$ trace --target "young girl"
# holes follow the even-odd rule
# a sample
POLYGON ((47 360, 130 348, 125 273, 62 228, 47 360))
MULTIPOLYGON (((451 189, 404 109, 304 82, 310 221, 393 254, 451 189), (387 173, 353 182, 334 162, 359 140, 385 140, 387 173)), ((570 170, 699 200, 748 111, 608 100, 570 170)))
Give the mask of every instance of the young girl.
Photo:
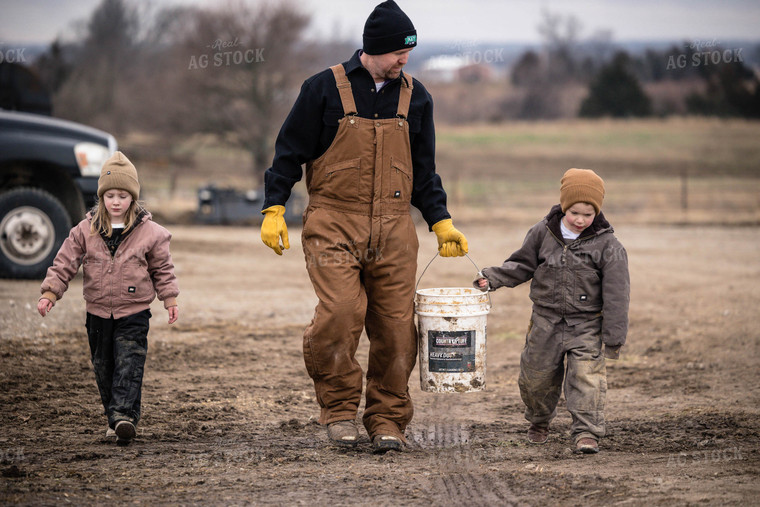
POLYGON ((98 184, 98 204, 72 231, 61 247, 41 286, 42 297, 38 300, 38 311, 44 317, 62 296, 81 264, 83 268, 83 291, 87 313, 86 325, 95 377, 108 420, 107 436, 116 436, 118 445, 128 445, 134 437, 140 417, 141 390, 147 347, 150 313, 149 306, 157 294, 167 310, 170 325, 178 319, 177 297, 179 292, 169 249, 171 233, 151 220, 151 215, 137 201, 140 189, 135 166, 120 152, 116 152, 103 166, 98 184))

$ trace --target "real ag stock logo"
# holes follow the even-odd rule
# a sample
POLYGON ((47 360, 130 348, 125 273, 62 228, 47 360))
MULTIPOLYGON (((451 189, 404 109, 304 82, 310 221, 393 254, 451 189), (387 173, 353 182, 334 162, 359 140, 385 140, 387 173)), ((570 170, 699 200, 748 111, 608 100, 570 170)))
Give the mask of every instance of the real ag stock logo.
POLYGON ((734 63, 744 63, 744 59, 742 54, 743 48, 731 49, 722 49, 719 47, 720 43, 715 39, 705 41, 696 40, 685 44, 687 48, 695 52, 690 53, 690 58, 684 53, 669 56, 666 70, 683 69, 689 66, 694 67, 734 63))
POLYGON ((264 62, 264 48, 246 49, 242 49, 238 37, 231 41, 225 41, 219 38, 206 47, 215 51, 212 55, 204 54, 190 56, 188 70, 206 69, 210 64, 216 67, 249 64, 264 62))

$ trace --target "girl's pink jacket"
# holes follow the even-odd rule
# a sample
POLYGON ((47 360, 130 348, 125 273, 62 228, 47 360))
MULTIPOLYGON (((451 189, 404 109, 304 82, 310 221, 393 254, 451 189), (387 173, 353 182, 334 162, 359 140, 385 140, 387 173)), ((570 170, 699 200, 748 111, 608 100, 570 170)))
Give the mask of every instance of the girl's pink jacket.
POLYGON ((171 235, 166 229, 152 221, 151 213, 146 213, 141 220, 123 240, 113 257, 99 234, 91 235, 90 228, 92 216, 89 212, 86 218, 73 228, 61 247, 41 286, 42 297, 54 302, 62 297, 81 265, 83 266, 83 291, 87 312, 103 318, 122 318, 149 308, 156 295, 166 308, 177 305, 176 299, 179 291, 169 248, 171 235))

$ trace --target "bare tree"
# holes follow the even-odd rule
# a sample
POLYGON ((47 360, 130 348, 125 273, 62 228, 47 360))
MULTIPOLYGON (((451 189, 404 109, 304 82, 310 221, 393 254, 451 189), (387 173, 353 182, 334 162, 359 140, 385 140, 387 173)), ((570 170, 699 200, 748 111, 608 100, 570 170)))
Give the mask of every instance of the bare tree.
POLYGON ((527 90, 518 111, 518 117, 527 119, 548 118, 556 118, 562 115, 562 95, 566 85, 578 80, 582 68, 576 57, 581 24, 575 16, 556 14, 543 10, 541 22, 537 28, 543 42, 543 50, 541 54, 530 51, 525 53, 514 68, 512 74, 512 83, 527 90))
POLYGON ((80 47, 75 49, 73 69, 54 97, 54 103, 57 113, 63 117, 86 122, 111 130, 118 130, 120 125, 116 116, 115 97, 119 87, 128 86, 128 77, 134 62, 135 40, 138 22, 135 10, 123 0, 103 0, 95 10, 86 26, 86 35, 80 47))
POLYGON ((255 8, 237 3, 222 11, 197 10, 188 26, 181 44, 186 60, 182 86, 189 94, 180 100, 193 99, 192 113, 185 117, 194 130, 215 134, 227 144, 245 149, 251 154, 253 179, 258 183, 263 182, 263 174, 271 160, 274 138, 293 101, 299 85, 313 69, 308 64, 311 49, 302 41, 303 32, 310 19, 288 3, 262 4, 255 8))
POLYGON ((578 41, 582 26, 580 21, 575 16, 555 14, 545 9, 542 13, 542 20, 537 29, 543 40, 544 50, 548 59, 547 68, 549 80, 555 83, 569 81, 577 77, 578 65, 574 56, 577 52, 578 41))

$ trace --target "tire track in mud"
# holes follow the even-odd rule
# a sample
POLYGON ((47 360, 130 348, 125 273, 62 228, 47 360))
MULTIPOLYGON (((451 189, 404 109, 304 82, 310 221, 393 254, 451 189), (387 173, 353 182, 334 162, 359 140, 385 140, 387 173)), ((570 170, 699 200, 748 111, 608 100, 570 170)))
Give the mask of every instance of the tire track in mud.
POLYGON ((430 449, 436 449, 447 448, 467 444, 470 440, 470 435, 469 426, 462 423, 452 423, 440 422, 420 423, 414 424, 408 431, 407 439, 411 448, 430 449))
POLYGON ((499 505, 517 505, 518 499, 504 486, 498 484, 492 474, 487 472, 483 473, 465 472, 456 474, 445 475, 433 481, 431 486, 438 492, 445 491, 447 503, 455 504, 484 506, 499 505))
POLYGON ((433 421, 416 423, 406 431, 409 448, 427 456, 425 468, 430 474, 423 486, 425 490, 436 503, 474 505, 514 505, 518 500, 503 480, 494 477, 493 473, 482 469, 488 464, 482 458, 477 449, 471 446, 471 436, 470 425, 458 422, 433 421))

